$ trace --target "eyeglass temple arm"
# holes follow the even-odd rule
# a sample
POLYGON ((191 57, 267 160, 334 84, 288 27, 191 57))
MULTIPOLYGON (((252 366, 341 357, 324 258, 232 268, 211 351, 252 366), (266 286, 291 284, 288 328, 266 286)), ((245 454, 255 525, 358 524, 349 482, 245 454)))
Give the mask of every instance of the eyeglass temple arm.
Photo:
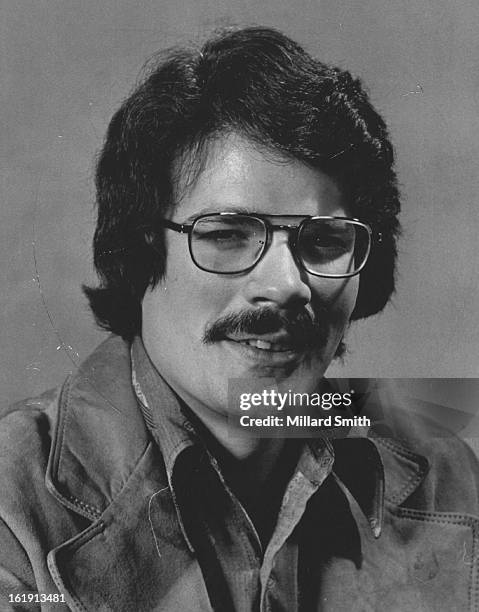
POLYGON ((190 233, 192 228, 192 224, 179 224, 167 219, 162 219, 161 224, 168 228, 180 233, 190 233))

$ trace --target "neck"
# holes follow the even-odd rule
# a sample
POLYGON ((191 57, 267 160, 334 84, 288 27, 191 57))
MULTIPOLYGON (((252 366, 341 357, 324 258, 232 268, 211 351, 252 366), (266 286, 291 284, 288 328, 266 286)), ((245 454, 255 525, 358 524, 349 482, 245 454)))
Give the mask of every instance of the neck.
POLYGON ((252 436, 250 432, 238 427, 233 426, 227 416, 205 411, 196 411, 190 408, 197 429, 199 429, 206 444, 212 453, 223 466, 241 464, 243 470, 251 471, 258 481, 266 481, 273 469, 285 445, 285 440, 281 438, 262 438, 252 436))

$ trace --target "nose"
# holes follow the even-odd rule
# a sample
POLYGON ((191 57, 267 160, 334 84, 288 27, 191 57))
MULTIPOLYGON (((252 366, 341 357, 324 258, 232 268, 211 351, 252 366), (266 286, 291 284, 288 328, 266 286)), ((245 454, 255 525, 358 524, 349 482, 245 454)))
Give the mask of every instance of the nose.
POLYGON ((255 305, 270 305, 279 308, 287 308, 304 306, 311 301, 311 292, 308 273, 300 267, 299 263, 295 260, 290 247, 287 232, 275 231, 271 243, 262 258, 248 275, 248 281, 245 288, 247 301, 255 305))

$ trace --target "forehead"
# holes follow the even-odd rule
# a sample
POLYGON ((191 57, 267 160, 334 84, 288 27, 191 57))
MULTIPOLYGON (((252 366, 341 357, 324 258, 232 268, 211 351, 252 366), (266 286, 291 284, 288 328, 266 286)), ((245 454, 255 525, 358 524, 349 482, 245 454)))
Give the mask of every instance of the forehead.
POLYGON ((231 134, 211 143, 208 148, 204 165, 193 182, 181 190, 174 216, 184 222, 204 213, 230 211, 275 214, 332 215, 344 216, 348 214, 343 196, 335 181, 319 170, 312 168, 298 160, 288 158, 259 147, 248 140, 236 134, 231 134))

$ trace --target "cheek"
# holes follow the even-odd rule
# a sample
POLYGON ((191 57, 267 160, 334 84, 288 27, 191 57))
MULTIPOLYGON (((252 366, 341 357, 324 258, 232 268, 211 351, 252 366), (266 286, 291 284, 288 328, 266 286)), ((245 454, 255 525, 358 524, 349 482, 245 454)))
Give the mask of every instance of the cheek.
POLYGON ((232 298, 234 287, 225 277, 207 273, 197 268, 191 259, 186 241, 172 239, 169 244, 166 273, 158 289, 163 288, 164 294, 163 298, 164 306, 169 308, 172 319, 183 318, 180 325, 187 325, 190 320, 195 321, 199 319, 209 320, 222 311, 232 298))
POLYGON ((169 338, 173 336, 177 345, 188 346, 201 344, 204 333, 207 325, 215 321, 226 312, 234 297, 234 288, 223 278, 204 273, 196 269, 192 270, 184 268, 181 272, 171 267, 161 282, 152 290, 146 293, 143 302, 143 319, 144 329, 148 331, 154 328, 157 337, 169 338))
POLYGON ((311 285, 313 301, 319 310, 325 309, 339 320, 349 321, 356 302, 359 286, 359 277, 356 276, 349 279, 315 279, 311 285))
POLYGON ((359 290, 359 275, 358 275, 348 280, 344 291, 346 304, 345 305, 347 313, 347 318, 349 320, 355 306, 359 290))

